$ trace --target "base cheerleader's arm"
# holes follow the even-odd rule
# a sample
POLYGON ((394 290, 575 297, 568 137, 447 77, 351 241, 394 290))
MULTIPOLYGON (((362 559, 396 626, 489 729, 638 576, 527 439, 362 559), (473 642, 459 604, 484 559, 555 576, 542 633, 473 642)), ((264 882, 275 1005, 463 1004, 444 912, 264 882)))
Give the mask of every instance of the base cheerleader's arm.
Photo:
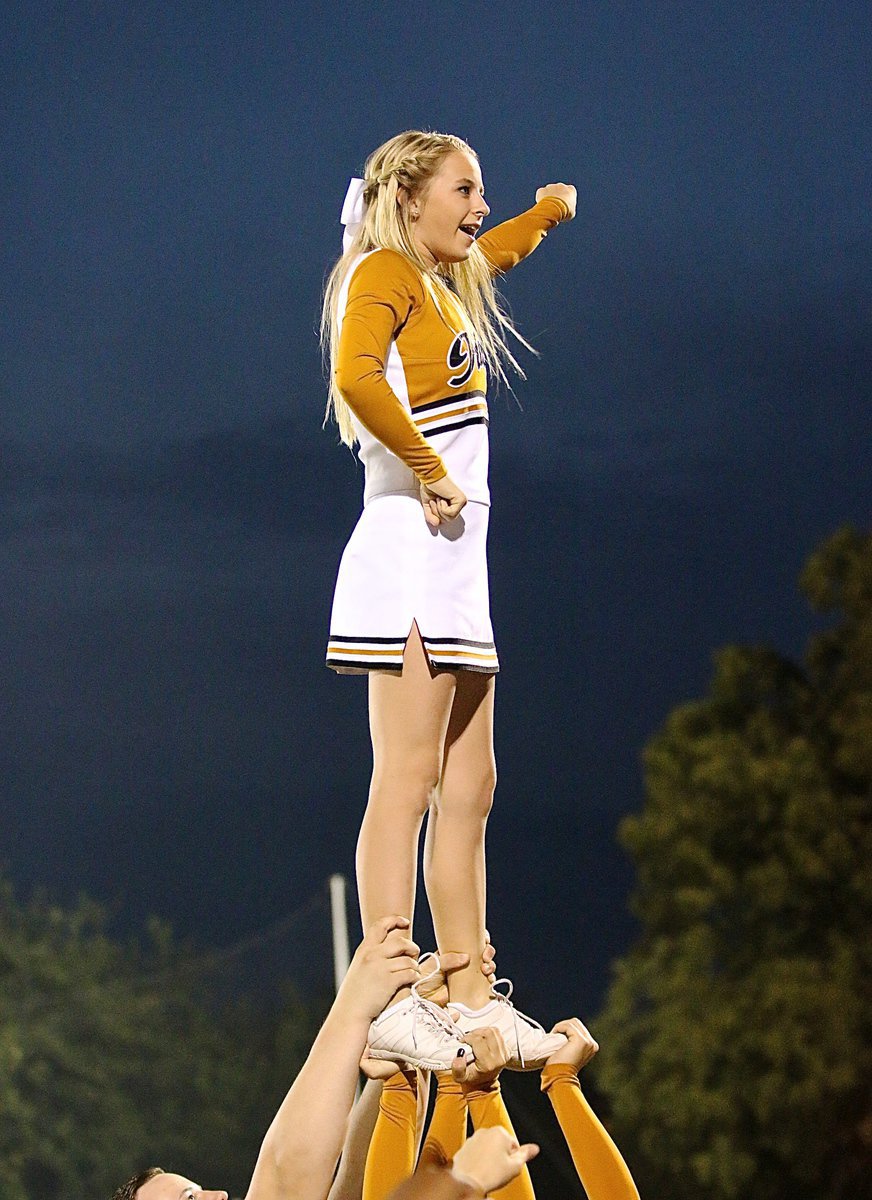
POLYGON ((323 1200, 328 1195, 340 1155, 358 1080, 358 1065, 371 1022, 391 1000, 399 988, 410 986, 417 978, 418 947, 408 938, 409 919, 395 916, 375 922, 356 951, 342 985, 304 1063, 265 1135, 245 1200, 275 1200, 292 1195, 297 1200, 323 1200))
POLYGON ((467 1107, 461 1084, 448 1071, 436 1072, 437 1088, 433 1112, 419 1160, 419 1170, 436 1166, 449 1166, 466 1139, 467 1127, 467 1107))
POLYGON ((417 1110, 417 1077, 414 1071, 400 1072, 393 1063, 380 1063, 365 1056, 360 1065, 371 1080, 380 1074, 383 1079, 378 1115, 367 1155, 361 1200, 385 1200, 395 1188, 413 1173, 416 1142, 417 1110), (385 1068, 384 1073, 379 1072, 379 1068, 385 1068))
POLYGON ((476 243, 486 258, 493 274, 504 274, 533 252, 547 234, 561 222, 570 220, 575 216, 576 189, 570 185, 552 184, 537 190, 537 202, 531 209, 493 228, 480 236, 476 243))
POLYGON ((598 1049, 597 1044, 579 1020, 559 1022, 553 1030, 567 1035, 568 1045, 551 1057, 542 1072, 541 1085, 553 1107, 581 1182, 589 1200, 639 1200, 639 1194, 628 1168, 615 1144, 582 1094, 577 1072, 591 1059, 598 1049))
POLYGON ((382 1086, 381 1081, 368 1080, 352 1110, 349 1120, 339 1165, 327 1200, 361 1200, 366 1159, 377 1119, 382 1086))
POLYGON ((404 1182, 391 1195, 389 1200, 477 1200, 500 1195, 500 1191, 539 1150, 534 1144, 519 1145, 516 1140, 501 1127, 476 1131, 457 1154, 451 1167, 426 1167, 404 1182))
MULTIPOLYGON (((516 1145, 517 1138, 500 1091, 499 1075, 510 1057, 500 1030, 485 1027, 471 1032, 466 1036, 475 1054, 473 1063, 455 1065, 454 1076, 459 1082, 464 1101, 476 1132, 497 1129, 504 1131, 516 1145)), ((523 1164, 515 1176, 494 1194, 495 1200, 536 1200, 528 1168, 523 1164)))
MULTIPOLYGON (((516 1135, 509 1114, 502 1096, 499 1081, 495 1079, 489 1083, 467 1090, 466 1098, 473 1126, 476 1130, 496 1128, 504 1129, 514 1139, 516 1135)), ((535 1194, 528 1169, 525 1165, 516 1177, 500 1190, 494 1193, 494 1200, 535 1200, 535 1194)))

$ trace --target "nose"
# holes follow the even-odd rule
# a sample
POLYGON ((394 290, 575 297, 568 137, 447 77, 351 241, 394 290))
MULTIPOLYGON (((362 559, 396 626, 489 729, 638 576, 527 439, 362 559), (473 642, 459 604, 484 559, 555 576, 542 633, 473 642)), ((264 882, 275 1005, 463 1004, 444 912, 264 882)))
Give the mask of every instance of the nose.
POLYGON ((476 209, 477 215, 479 215, 483 218, 489 214, 490 209, 482 194, 480 195, 476 209))

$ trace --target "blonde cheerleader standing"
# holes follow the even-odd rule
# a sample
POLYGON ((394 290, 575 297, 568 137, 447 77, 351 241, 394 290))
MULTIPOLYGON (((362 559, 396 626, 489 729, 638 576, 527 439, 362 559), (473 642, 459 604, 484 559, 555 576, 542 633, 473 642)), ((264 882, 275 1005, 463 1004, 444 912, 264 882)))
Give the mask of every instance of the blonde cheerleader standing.
POLYGON ((498 308, 493 281, 530 254, 550 230, 575 215, 575 188, 557 183, 540 189, 532 209, 486 233, 479 232, 488 212, 478 159, 468 145, 450 134, 410 131, 391 139, 369 156, 363 180, 352 180, 344 209, 345 249, 328 280, 321 328, 332 367, 329 405, 347 445, 357 443, 365 471, 363 511, 338 568, 326 663, 339 673, 368 673, 373 775, 357 848, 357 881, 364 929, 381 916, 414 914, 419 830, 427 813, 423 875, 439 948, 469 954, 469 966, 450 975, 450 1002, 460 1016, 456 1026, 413 989, 397 998, 370 1030, 370 1055, 439 1070, 451 1064, 465 1031, 496 1023, 513 1049, 513 1068, 535 1070, 565 1042, 562 1034, 549 1034, 493 989, 478 969, 485 943, 485 828, 496 780, 493 746, 494 682, 499 667, 489 612, 486 542, 489 515, 487 369, 502 375, 502 361, 514 363, 503 339, 509 324, 498 308))

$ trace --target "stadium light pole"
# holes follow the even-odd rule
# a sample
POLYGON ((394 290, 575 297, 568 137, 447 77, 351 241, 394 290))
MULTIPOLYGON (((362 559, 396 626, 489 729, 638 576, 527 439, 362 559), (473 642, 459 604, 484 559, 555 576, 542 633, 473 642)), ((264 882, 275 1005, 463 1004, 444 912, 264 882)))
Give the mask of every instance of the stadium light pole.
POLYGON ((346 898, 347 881, 343 875, 338 873, 330 876, 329 880, 332 932, 335 990, 338 991, 350 964, 346 898))
MULTIPOLYGON (((337 993, 347 971, 350 963, 348 932, 346 896, 347 883, 346 878, 337 872, 329 877, 334 969, 334 985, 337 993)), ((360 1099, 361 1091, 359 1078, 355 1091, 355 1102, 360 1099)))

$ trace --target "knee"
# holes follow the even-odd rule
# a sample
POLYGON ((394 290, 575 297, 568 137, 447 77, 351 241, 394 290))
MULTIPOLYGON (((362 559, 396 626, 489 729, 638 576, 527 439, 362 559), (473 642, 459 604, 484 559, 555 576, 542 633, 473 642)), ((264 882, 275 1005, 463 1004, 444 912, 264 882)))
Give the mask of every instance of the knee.
POLYGON ((497 778, 494 763, 485 764, 474 776, 468 776, 461 781, 446 781, 436 794, 433 801, 433 808, 436 813, 468 820, 486 821, 492 807, 497 778))
POLYGON ((395 814, 399 810, 408 812, 419 819, 426 813, 438 792, 441 764, 437 756, 424 752, 420 756, 407 757, 401 762, 378 762, 373 773, 369 802, 375 806, 388 805, 395 814))
POLYGON ((497 782, 496 764, 491 760, 483 770, 479 782, 479 789, 480 803, 484 811, 484 816, 488 815, 491 809, 497 782))

